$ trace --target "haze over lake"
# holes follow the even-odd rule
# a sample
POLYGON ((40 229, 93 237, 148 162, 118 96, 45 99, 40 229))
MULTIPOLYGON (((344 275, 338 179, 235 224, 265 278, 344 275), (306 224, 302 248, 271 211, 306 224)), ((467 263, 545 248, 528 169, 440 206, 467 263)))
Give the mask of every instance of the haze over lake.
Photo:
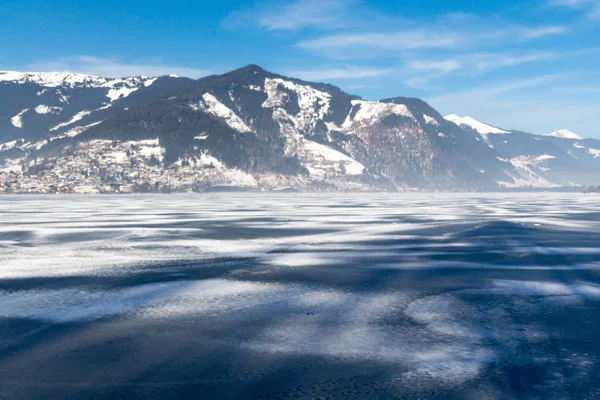
POLYGON ((351 399, 382 398, 527 399, 599 399, 597 378, 600 374, 600 196, 575 193, 487 194, 300 194, 215 193, 182 195, 0 196, 0 398, 180 398, 233 399, 320 398, 351 399))

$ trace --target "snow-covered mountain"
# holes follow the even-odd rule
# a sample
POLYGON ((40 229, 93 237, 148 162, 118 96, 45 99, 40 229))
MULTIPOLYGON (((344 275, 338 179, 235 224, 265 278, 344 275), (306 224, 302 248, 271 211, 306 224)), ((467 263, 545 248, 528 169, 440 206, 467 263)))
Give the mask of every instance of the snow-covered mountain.
POLYGON ((496 151, 501 158, 509 162, 524 175, 529 176, 529 180, 537 181, 536 186, 562 186, 591 185, 598 181, 600 176, 600 154, 597 150, 600 146, 600 140, 592 139, 584 139, 569 130, 560 130, 544 135, 537 135, 519 131, 497 128, 469 117, 462 118, 453 114, 445 117, 465 129, 478 132, 490 147, 496 151))
MULTIPOLYGON (((113 79, 66 73, 34 73, 0 72, 0 191, 23 191, 202 190, 209 187, 235 186, 261 190, 295 189, 306 190, 330 190, 497 189, 501 187, 539 186, 547 187, 581 182, 555 178, 545 165, 557 155, 538 152, 509 157, 497 150, 496 137, 506 140, 517 133, 490 126, 469 117, 449 116, 445 118, 421 100, 401 97, 369 102, 331 85, 307 82, 271 73, 257 66, 251 65, 226 74, 194 80, 169 76, 157 78, 136 77, 113 79)), ((547 140, 566 140, 546 136, 547 140)))
POLYGON ((178 80, 170 77, 154 78, 143 77, 105 78, 67 72, 43 73, 26 73, 0 70, 0 142, 23 139, 30 141, 64 134, 74 128, 82 129, 85 125, 81 123, 91 114, 106 110, 142 88, 147 88, 161 81, 178 80))
POLYGON ((562 130, 557 130, 553 132, 546 135, 544 136, 549 136, 558 138, 569 139, 582 140, 583 138, 573 132, 566 129, 560 129, 562 130))
POLYGON ((493 126, 486 124, 475 119, 469 116, 461 117, 455 114, 451 114, 444 117, 447 120, 456 124, 460 126, 465 126, 469 128, 474 130, 480 134, 484 135, 493 134, 504 134, 509 132, 493 126))

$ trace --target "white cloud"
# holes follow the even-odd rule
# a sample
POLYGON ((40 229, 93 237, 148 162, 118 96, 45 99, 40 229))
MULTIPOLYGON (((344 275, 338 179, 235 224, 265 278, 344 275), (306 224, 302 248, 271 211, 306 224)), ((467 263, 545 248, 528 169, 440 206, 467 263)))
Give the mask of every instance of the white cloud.
POLYGON ((458 55, 450 59, 426 60, 413 60, 408 63, 408 67, 413 70, 420 71, 424 70, 429 71, 435 71, 444 74, 455 72, 466 74, 480 74, 495 69, 514 66, 527 63, 552 60, 558 58, 560 54, 552 52, 540 52, 536 53, 519 54, 501 53, 478 53, 458 55))
POLYGON ((323 69, 319 70, 315 69, 311 70, 293 71, 288 72, 287 75, 310 81, 322 81, 337 80, 356 79, 376 77, 388 74, 394 71, 393 69, 364 68, 356 67, 348 67, 346 68, 341 68, 323 69))
POLYGON ((451 48, 460 46, 463 41, 463 37, 458 34, 450 32, 437 32, 422 30, 417 30, 413 31, 409 31, 390 33, 338 34, 300 42, 297 45, 302 48, 313 50, 352 49, 363 48, 366 50, 382 50, 389 51, 398 50, 451 48))
POLYGON ((337 57, 341 54, 345 54, 349 58, 359 58, 373 56, 379 56, 386 52, 432 49, 444 49, 448 50, 481 46, 497 45, 504 43, 528 41, 542 38, 542 37, 566 34, 568 29, 561 26, 545 26, 535 27, 507 26, 493 29, 488 26, 480 27, 431 29, 427 28, 381 33, 345 33, 324 36, 299 42, 297 46, 305 49, 322 52, 327 55, 337 57))
POLYGON ((600 0, 550 0, 549 4, 553 6, 570 8, 579 9, 585 10, 586 15, 591 19, 596 20, 600 20, 600 0))
POLYGON ((361 14, 367 13, 376 14, 362 5, 360 0, 296 0, 292 1, 270 1, 259 3, 253 8, 234 12, 228 16, 222 21, 222 25, 230 30, 254 25, 270 31, 291 31, 306 28, 310 28, 326 30, 341 28, 359 23, 361 14), (358 9, 362 9, 362 13, 357 13, 358 9))
POLYGON ((42 72, 64 71, 75 72, 92 75, 106 77, 115 77, 136 76, 140 75, 149 76, 159 76, 173 74, 184 77, 197 78, 208 75, 212 72, 208 70, 167 65, 160 62, 137 62, 127 63, 114 59, 91 56, 77 56, 53 61, 43 61, 37 62, 27 65, 27 69, 31 71, 42 72))
POLYGON ((405 82, 409 87, 421 89, 427 89, 430 85, 430 81, 440 78, 444 78, 448 76, 479 76, 492 70, 514 66, 527 63, 546 61, 558 58, 561 55, 551 52, 540 52, 536 53, 519 54, 501 53, 478 53, 457 55, 451 58, 445 59, 420 59, 407 61, 406 65, 409 75, 405 82))
POLYGON ((558 53, 548 52, 542 52, 540 53, 534 53, 517 55, 509 54, 476 54, 471 56, 465 60, 472 68, 474 70, 481 73, 495 69, 514 66, 522 64, 543 61, 547 61, 555 59, 559 57, 558 53))
POLYGON ((460 91, 427 99, 435 107, 447 110, 457 106, 471 105, 479 108, 484 107, 488 107, 490 101, 497 99, 501 95, 521 90, 522 89, 528 89, 545 85, 554 82, 560 78, 560 74, 552 74, 544 76, 520 80, 492 84, 464 91, 460 91))
POLYGON ((463 68, 463 64, 459 61, 455 59, 449 59, 445 60, 419 60, 409 61, 407 64, 408 73, 412 75, 405 79, 405 84, 409 87, 419 89, 426 89, 431 80, 453 73, 456 73, 463 68))
POLYGON ((279 4, 266 10, 256 17, 258 25, 270 30, 293 30, 305 27, 330 28, 339 27, 343 24, 340 14, 345 14, 349 2, 341 0, 299 0, 286 4, 279 4))
POLYGON ((410 62, 409 64, 409 68, 419 71, 425 70, 436 71, 440 73, 449 73, 457 70, 463 67, 462 63, 454 59, 448 59, 450 60, 432 61, 423 61, 419 60, 410 62))
POLYGON ((517 30, 522 40, 530 40, 540 38, 547 36, 551 36, 560 35, 566 34, 568 31, 567 27, 554 25, 555 26, 530 27, 521 28, 517 30))

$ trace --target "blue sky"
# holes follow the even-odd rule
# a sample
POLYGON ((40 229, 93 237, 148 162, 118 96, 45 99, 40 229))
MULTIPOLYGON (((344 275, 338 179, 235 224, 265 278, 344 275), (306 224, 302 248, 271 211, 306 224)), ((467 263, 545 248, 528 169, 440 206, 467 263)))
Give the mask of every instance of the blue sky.
POLYGON ((422 97, 444 114, 468 115, 501 127, 540 133, 566 128, 583 136, 600 138, 600 126, 595 122, 600 106, 600 0, 496 0, 492 1, 392 0, 369 1, 365 0, 222 1, 147 1, 5 0, 0 5, 0 36, 4 38, 0 56, 0 70, 47 71, 66 70, 106 76, 175 74, 193 77, 225 72, 251 63, 258 64, 271 71, 314 81, 330 82, 349 92, 373 100, 396 96, 422 97))

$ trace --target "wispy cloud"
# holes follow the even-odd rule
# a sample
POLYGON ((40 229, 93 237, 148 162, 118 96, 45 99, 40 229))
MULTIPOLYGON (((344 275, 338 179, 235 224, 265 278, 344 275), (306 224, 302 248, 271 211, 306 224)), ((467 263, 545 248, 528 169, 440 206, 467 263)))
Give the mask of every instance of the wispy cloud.
POLYGON ((428 58, 419 57, 406 60, 404 71, 406 72, 405 82, 409 87, 427 90, 433 86, 440 87, 432 84, 436 79, 446 79, 450 76, 454 78, 461 77, 478 78, 487 73, 498 69, 514 67, 531 63, 545 63, 562 59, 576 60, 582 57, 594 57, 600 54, 600 48, 585 48, 566 51, 538 51, 526 52, 469 53, 457 54, 451 57, 445 58, 432 57, 428 58))
POLYGON ((164 64, 159 61, 153 62, 149 61, 143 62, 123 62, 117 59, 97 57, 95 56, 75 56, 52 61, 39 61, 26 66, 28 70, 41 72, 60 71, 66 71, 106 77, 115 77, 136 76, 140 75, 149 76, 159 76, 171 74, 193 78, 197 78, 208 75, 213 72, 209 70, 183 67, 164 64))
POLYGON ((584 10, 586 15, 591 19, 596 20, 600 20, 600 0, 550 0, 549 3, 552 6, 563 7, 568 8, 579 9, 584 10))
POLYGON ((272 7, 257 15, 257 22, 259 26, 272 30, 293 30, 305 27, 330 28, 335 28, 343 26, 343 14, 345 14, 350 1, 344 0, 300 0, 287 4, 282 4, 272 7))
MULTIPOLYGON (((553 52, 536 52, 532 53, 521 54, 501 53, 472 53, 456 55, 450 58, 441 59, 439 58, 428 58, 407 59, 404 70, 405 74, 405 84, 409 87, 417 89, 427 90, 431 88, 434 81, 450 77, 478 77, 490 71, 498 69, 512 67, 527 63, 541 62, 555 60, 563 55, 553 52)), ((437 84, 432 86, 440 87, 437 84)))
MULTIPOLYGON (((230 15, 226 20, 231 26, 253 28, 295 49, 292 56, 286 55, 289 65, 302 56, 302 65, 308 65, 306 59, 310 60, 311 68, 288 67, 286 74, 313 81, 343 81, 344 89, 355 88, 363 90, 359 94, 372 98, 388 97, 401 94, 415 95, 432 94, 429 99, 441 111, 475 115, 503 127, 542 128, 557 125, 577 129, 577 123, 570 120, 579 112, 584 115, 598 104, 596 85, 591 89, 582 81, 577 87, 586 87, 585 91, 569 91, 572 81, 578 79, 578 74, 559 73, 567 68, 586 70, 581 66, 598 56, 587 53, 598 49, 570 50, 578 47, 577 35, 592 24, 577 17, 600 19, 600 0, 542 0, 536 4, 521 2, 518 7, 495 7, 483 13, 456 12, 446 13, 421 12, 411 15, 408 7, 407 12, 387 14, 366 0, 260 0, 255 6, 230 15), (539 3, 545 4, 545 11, 571 8, 574 21, 555 19, 556 11, 547 19, 540 18, 539 3), (551 89, 568 91, 569 101, 552 95, 551 89), (477 85, 469 90, 456 90, 477 85)), ((590 43, 588 35, 581 44, 590 43)))
POLYGON ((461 45, 464 38, 459 34, 451 32, 440 32, 421 30, 414 31, 409 31, 386 33, 338 34, 300 42, 296 45, 299 47, 312 50, 353 49, 358 49, 362 48, 372 50, 376 49, 385 51, 396 50, 451 48, 461 45))
POLYGON ((298 47, 314 51, 318 51, 338 58, 342 53, 349 58, 361 58, 371 56, 381 56, 383 52, 431 49, 455 49, 468 48, 480 45, 489 45, 493 40, 495 44, 528 41, 538 39, 548 36, 563 35, 567 33, 568 29, 562 26, 544 26, 536 27, 509 26, 492 29, 488 27, 460 29, 444 28, 446 29, 427 28, 381 33, 348 33, 328 35, 296 43, 298 47))
POLYGON ((405 84, 409 87, 419 89, 426 89, 430 82, 435 79, 449 74, 458 72, 463 68, 463 64, 459 61, 455 59, 448 59, 446 60, 420 60, 408 61, 406 67, 406 72, 408 75, 405 79, 405 84))
POLYGON ((510 67, 528 63, 553 60, 559 57, 560 55, 554 52, 538 52, 540 53, 518 54, 474 54, 465 58, 464 61, 468 68, 478 73, 483 73, 492 70, 506 67, 510 67))
POLYGON ((557 81, 561 76, 561 74, 550 74, 539 77, 535 77, 521 80, 498 83, 483 86, 472 89, 447 94, 435 97, 429 98, 429 101, 442 109, 449 109, 457 107, 460 103, 461 106, 465 104, 477 105, 479 107, 487 107, 487 102, 497 99, 501 95, 525 89, 529 89, 542 86, 557 81))
POLYGON ((595 2, 595 0, 550 0, 549 4, 557 6, 574 7, 581 7, 595 2))
POLYGON ((408 65, 410 69, 418 71, 433 71, 445 74, 455 71, 462 68, 463 64, 459 61, 454 59, 448 59, 450 60, 432 61, 423 61, 421 60, 411 61, 408 65))
POLYGON ((330 30, 344 28, 350 26, 356 26, 368 13, 372 17, 376 16, 384 18, 375 11, 364 6, 360 0, 296 0, 292 1, 265 1, 258 3, 254 8, 239 10, 230 14, 222 21, 222 25, 229 29, 235 29, 254 25, 269 31, 292 31, 307 28, 322 30, 330 30))
MULTIPOLYGON (((522 27, 517 29, 517 33, 520 35, 520 39, 525 40, 530 40, 544 37, 549 36, 562 35, 567 34, 568 30, 565 26, 551 25, 552 26, 530 27, 522 27)), ((516 37, 519 38, 519 36, 516 37)))
POLYGON ((369 78, 382 76, 391 73, 395 69, 366 68, 360 67, 347 67, 345 68, 317 69, 289 71, 287 74, 301 79, 313 81, 349 80, 354 79, 369 78))
POLYGON ((426 99, 432 106, 444 113, 456 113, 462 115, 472 115, 481 120, 508 129, 519 129, 536 133, 546 133, 561 127, 565 127, 582 133, 589 132, 589 124, 585 117, 592 117, 597 106, 595 101, 577 96, 568 97, 552 95, 568 77, 566 74, 550 74, 544 76, 484 85, 472 89, 431 97, 426 99))
POLYGON ((478 75, 494 69, 516 66, 521 64, 552 60, 562 56, 555 52, 534 52, 523 54, 499 53, 478 53, 458 55, 450 59, 426 60, 416 60, 408 62, 408 66, 411 70, 420 71, 431 71, 446 74, 456 72, 466 75, 478 75))

